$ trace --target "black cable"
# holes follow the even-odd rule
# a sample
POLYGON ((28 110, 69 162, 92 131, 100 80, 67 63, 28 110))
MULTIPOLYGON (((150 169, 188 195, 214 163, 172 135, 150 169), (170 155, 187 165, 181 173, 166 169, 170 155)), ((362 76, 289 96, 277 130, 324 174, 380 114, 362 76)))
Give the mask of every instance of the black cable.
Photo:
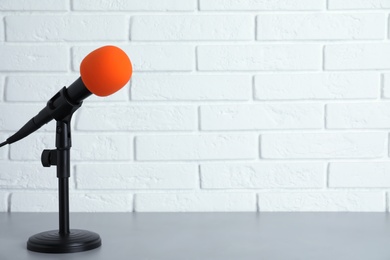
POLYGON ((5 142, 1 143, 0 142, 0 147, 5 146, 7 144, 8 144, 6 140, 5 142))

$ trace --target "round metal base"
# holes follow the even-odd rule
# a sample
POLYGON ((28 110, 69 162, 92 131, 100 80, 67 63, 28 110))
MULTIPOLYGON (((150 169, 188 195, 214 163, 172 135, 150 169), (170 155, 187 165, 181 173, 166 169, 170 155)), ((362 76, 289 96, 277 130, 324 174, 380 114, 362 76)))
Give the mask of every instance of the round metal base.
POLYGON ((69 253, 85 251, 97 248, 101 246, 101 241, 100 236, 96 233, 85 230, 71 229, 69 234, 65 235, 60 235, 58 230, 53 230, 39 233, 30 237, 27 243, 27 249, 31 251, 39 252, 44 253, 69 253))

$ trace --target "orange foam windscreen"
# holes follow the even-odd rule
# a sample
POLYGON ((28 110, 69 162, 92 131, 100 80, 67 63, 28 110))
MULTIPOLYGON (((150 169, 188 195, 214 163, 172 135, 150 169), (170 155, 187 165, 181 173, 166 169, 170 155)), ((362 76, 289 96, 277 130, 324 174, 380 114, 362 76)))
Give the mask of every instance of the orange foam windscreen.
POLYGON ((104 46, 93 51, 86 56, 81 63, 80 68, 81 79, 90 92, 98 96, 107 96, 112 94, 120 89, 129 81, 132 74, 132 65, 130 60, 124 51, 117 47, 113 46, 104 46))

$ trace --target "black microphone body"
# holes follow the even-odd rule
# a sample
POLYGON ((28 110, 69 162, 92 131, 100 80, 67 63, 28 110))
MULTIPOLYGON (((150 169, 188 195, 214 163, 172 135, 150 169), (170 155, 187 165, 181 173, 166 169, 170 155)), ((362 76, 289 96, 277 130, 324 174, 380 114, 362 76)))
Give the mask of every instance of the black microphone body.
POLYGON ((58 92, 48 101, 46 106, 34 117, 27 122, 24 126, 13 135, 11 136, 0 146, 13 143, 27 136, 37 130, 45 124, 49 122, 54 119, 59 121, 70 115, 81 106, 83 100, 92 94, 86 87, 82 80, 80 76, 76 81, 71 84, 68 88, 64 87, 58 92))

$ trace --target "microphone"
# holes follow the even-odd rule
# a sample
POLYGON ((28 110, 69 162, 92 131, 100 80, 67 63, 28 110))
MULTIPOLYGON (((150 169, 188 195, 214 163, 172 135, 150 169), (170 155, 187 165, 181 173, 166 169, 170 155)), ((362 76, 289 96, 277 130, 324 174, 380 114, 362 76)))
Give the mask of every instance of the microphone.
POLYGON ((58 121, 70 115, 81 106, 83 100, 92 94, 99 96, 107 96, 112 94, 119 90, 129 81, 132 74, 132 65, 130 59, 123 50, 115 46, 104 46, 89 53, 82 61, 80 67, 80 77, 67 88, 65 87, 58 92, 48 101, 46 106, 34 117, 27 122, 24 126, 13 135, 8 138, 5 142, 0 143, 0 147, 20 140, 37 130, 45 124, 54 119, 58 121))

